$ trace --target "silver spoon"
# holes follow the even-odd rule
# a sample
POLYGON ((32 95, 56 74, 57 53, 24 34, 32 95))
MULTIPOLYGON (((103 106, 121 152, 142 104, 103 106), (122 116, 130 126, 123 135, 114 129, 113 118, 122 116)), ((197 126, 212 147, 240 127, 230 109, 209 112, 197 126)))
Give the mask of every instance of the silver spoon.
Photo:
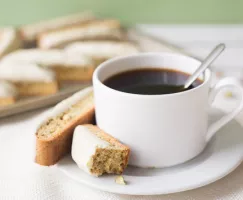
POLYGON ((221 43, 222 44, 217 45, 205 59, 198 68, 186 81, 184 85, 184 89, 186 89, 197 79, 200 74, 205 71, 214 60, 222 53, 225 48, 225 44, 221 43))

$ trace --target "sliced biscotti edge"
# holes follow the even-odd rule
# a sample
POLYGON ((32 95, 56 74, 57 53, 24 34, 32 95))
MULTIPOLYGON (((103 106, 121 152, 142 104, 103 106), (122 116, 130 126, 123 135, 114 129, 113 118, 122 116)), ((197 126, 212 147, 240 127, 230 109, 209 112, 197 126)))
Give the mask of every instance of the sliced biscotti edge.
POLYGON ((78 125, 83 124, 92 123, 94 114, 93 92, 92 87, 89 87, 76 93, 72 96, 56 105, 47 115, 45 119, 38 127, 36 131, 36 156, 35 160, 38 164, 47 166, 55 164, 64 156, 71 151, 71 147, 72 139, 74 128, 78 125))
POLYGON ((126 163, 125 167, 127 166, 130 154, 130 149, 127 145, 123 144, 118 140, 112 136, 108 134, 102 130, 98 127, 91 124, 85 124, 87 125, 83 125, 87 128, 92 132, 98 137, 106 141, 112 145, 119 147, 123 150, 122 151, 126 152, 127 156, 126 157, 126 163))
POLYGON ((0 29, 0 58, 1 58, 13 51, 14 51, 20 48, 22 44, 22 42, 20 38, 19 33, 14 27, 5 27, 0 29))
POLYGON ((82 125, 88 129, 94 134, 98 137, 102 139, 103 140, 104 140, 112 145, 119 147, 125 150, 130 150, 130 148, 126 145, 123 144, 118 140, 112 136, 102 130, 98 127, 94 125, 90 124, 89 124, 82 125))
POLYGON ((19 31, 23 40, 28 42, 33 41, 35 41, 38 35, 42 33, 57 30, 62 28, 80 24, 84 24, 89 22, 95 19, 96 18, 93 13, 89 11, 85 11, 85 12, 69 15, 62 17, 57 17, 52 19, 41 21, 35 23, 24 25, 19 27, 19 31))
POLYGON ((95 176, 99 176, 105 173, 118 174, 122 174, 126 167, 127 167, 130 154, 130 148, 122 143, 111 135, 110 135, 98 127, 94 125, 90 124, 87 124, 76 127, 73 140, 72 152, 72 156, 77 165, 86 172, 90 174, 95 176), (88 137, 80 130, 86 130, 92 135, 98 138, 95 145, 94 143, 94 139, 91 140, 92 136, 88 137), (90 144, 88 147, 83 142, 90 144), (87 159, 87 155, 89 155, 89 159, 87 159))
POLYGON ((127 39, 126 35, 124 31, 121 27, 121 25, 119 21, 112 19, 108 19, 104 20, 101 20, 93 21, 87 24, 83 25, 77 25, 55 31, 43 33, 38 36, 37 43, 38 48, 43 49, 58 48, 62 48, 71 43, 76 41, 85 40, 113 40, 122 41, 127 39))

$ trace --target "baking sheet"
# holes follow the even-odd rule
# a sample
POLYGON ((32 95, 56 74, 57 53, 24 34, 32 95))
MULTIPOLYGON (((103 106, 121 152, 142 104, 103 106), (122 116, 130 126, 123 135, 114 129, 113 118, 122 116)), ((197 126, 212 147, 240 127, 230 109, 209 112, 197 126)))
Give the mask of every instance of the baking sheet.
MULTIPOLYGON (((61 88, 58 93, 51 95, 39 97, 31 97, 26 99, 22 99, 16 102, 15 104, 0 108, 0 118, 20 113, 37 109, 42 108, 53 105, 68 97, 74 93, 90 85, 91 85, 91 81, 90 83, 82 83, 68 84, 61 88)), ((184 51, 156 38, 145 34, 137 29, 133 28, 131 28, 127 30, 129 39, 130 40, 135 42, 143 52, 171 52, 175 53, 186 54, 184 51)))

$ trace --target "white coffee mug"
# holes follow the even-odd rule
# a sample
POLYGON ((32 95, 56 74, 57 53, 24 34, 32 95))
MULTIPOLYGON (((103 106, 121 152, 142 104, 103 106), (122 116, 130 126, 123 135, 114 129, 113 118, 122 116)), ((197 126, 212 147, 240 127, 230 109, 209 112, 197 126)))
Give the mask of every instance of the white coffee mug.
POLYGON ((234 110, 208 127, 208 109, 209 105, 220 90, 225 87, 232 86, 239 90, 242 97, 243 94, 242 88, 238 84, 232 83, 219 82, 211 91, 209 96, 211 72, 207 69, 205 73, 199 78, 204 81, 200 85, 190 90, 178 93, 155 95, 143 95, 127 93, 112 89, 103 84, 103 81, 115 74, 129 70, 141 68, 163 68, 176 70, 192 74, 201 63, 197 60, 189 57, 176 54, 164 53, 140 53, 142 54, 112 59, 101 64, 95 71, 93 76, 93 80, 95 104, 97 125, 106 132, 110 134, 131 148, 131 156, 128 164, 141 167, 163 167, 172 166, 186 161, 198 155, 205 147, 207 143, 217 131, 220 128, 234 118, 241 110, 243 106, 243 99, 240 103, 234 110))

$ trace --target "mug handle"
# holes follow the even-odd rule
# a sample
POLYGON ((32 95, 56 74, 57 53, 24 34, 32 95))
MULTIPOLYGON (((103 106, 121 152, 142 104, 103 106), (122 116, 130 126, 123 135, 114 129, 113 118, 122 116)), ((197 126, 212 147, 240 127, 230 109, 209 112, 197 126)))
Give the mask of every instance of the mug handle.
POLYGON ((229 122, 242 110, 243 106, 243 90, 238 81, 234 78, 227 77, 229 78, 225 78, 219 81, 212 90, 209 95, 209 103, 211 107, 211 105, 215 99, 215 98, 220 91, 225 88, 236 88, 236 90, 238 90, 241 97, 241 99, 239 103, 232 111, 225 115, 217 121, 212 124, 208 127, 206 138, 207 143, 218 130, 229 122))

